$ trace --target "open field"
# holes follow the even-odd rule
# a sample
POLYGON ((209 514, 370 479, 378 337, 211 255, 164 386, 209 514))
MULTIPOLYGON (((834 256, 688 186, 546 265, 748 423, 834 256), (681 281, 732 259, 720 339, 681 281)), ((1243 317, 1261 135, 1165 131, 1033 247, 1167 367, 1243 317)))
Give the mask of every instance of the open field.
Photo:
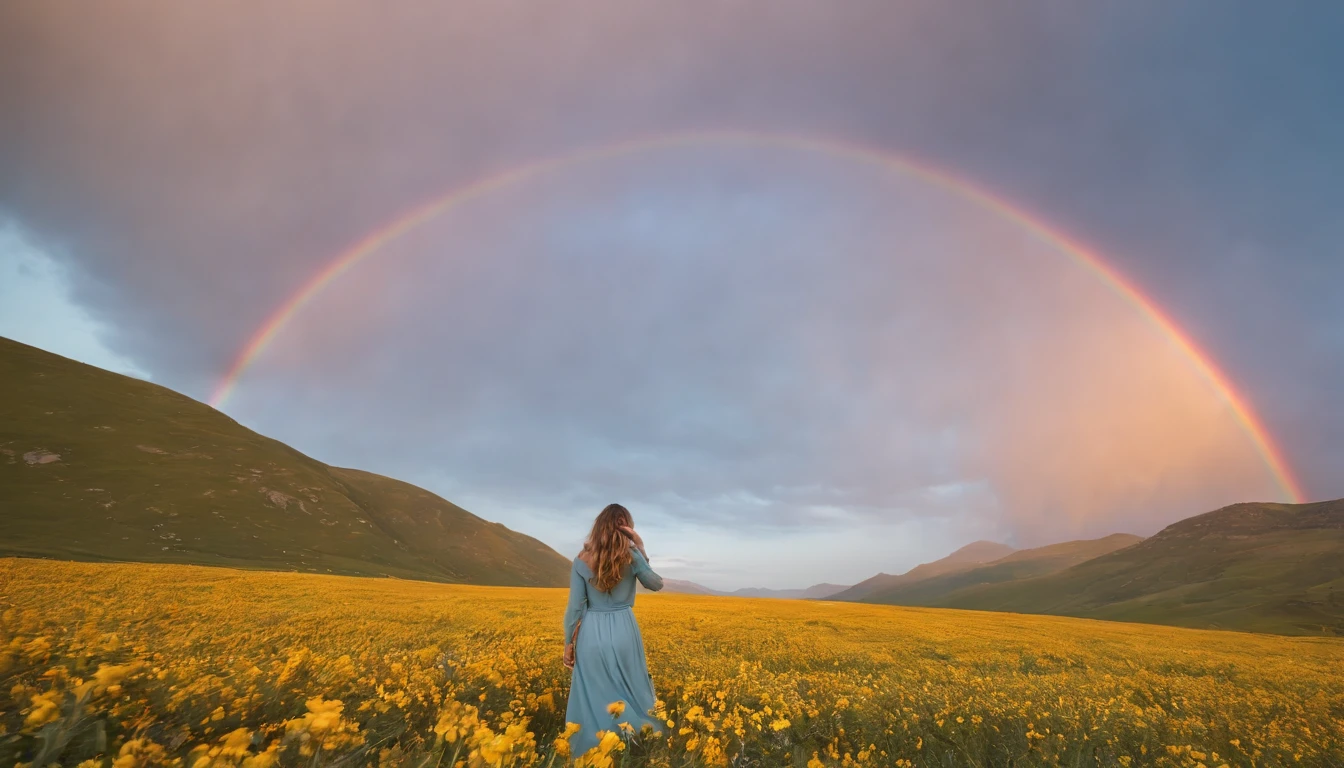
MULTIPOLYGON (((358 765, 493 766, 562 764, 553 742, 563 729, 567 674, 559 662, 563 590, 483 587, 160 564, 119 564, 0 559, 0 763, 73 764, 89 759, 120 768, 155 765, 358 765)), ((583 761, 592 765, 1172 765, 1344 765, 1344 640, 1295 638, 1051 617, 868 605, 645 594, 637 607, 667 728, 583 761)))

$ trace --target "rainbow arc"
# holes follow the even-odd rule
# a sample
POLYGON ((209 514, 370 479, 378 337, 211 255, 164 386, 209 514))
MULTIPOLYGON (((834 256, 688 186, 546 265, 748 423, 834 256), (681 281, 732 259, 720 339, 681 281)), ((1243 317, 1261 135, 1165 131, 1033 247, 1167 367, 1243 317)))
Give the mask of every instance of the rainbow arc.
POLYGON ((1088 270, 1165 334, 1227 403, 1287 499, 1298 504, 1306 497, 1278 446, 1245 397, 1238 393, 1227 377, 1162 310, 1091 249, 1008 201, 952 173, 882 150, 834 140, 751 132, 720 131, 641 138, 546 158, 471 181, 406 212, 372 232, 336 256, 276 308, 243 347, 210 398, 211 405, 222 409, 246 372, 288 324, 304 308, 336 280, 398 238, 465 203, 540 176, 590 162, 671 148, 724 145, 769 147, 821 154, 874 165, 953 193, 1016 224, 1088 270))

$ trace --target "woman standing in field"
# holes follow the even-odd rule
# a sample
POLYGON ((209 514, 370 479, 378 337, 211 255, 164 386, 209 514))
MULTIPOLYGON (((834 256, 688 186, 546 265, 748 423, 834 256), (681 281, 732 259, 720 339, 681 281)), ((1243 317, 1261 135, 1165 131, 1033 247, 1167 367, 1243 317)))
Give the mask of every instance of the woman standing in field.
POLYGON ((647 723, 657 729, 658 723, 647 713, 655 707, 655 695, 648 669, 642 637, 632 610, 636 590, 635 579, 651 590, 661 590, 664 581, 650 567, 642 538, 634 531, 631 513, 620 504, 610 504, 598 515, 583 549, 571 567, 569 600, 564 619, 565 644, 563 663, 573 671, 565 719, 582 727, 570 738, 571 754, 579 756, 598 743, 597 730, 618 731, 620 723, 629 723, 636 733, 647 723))

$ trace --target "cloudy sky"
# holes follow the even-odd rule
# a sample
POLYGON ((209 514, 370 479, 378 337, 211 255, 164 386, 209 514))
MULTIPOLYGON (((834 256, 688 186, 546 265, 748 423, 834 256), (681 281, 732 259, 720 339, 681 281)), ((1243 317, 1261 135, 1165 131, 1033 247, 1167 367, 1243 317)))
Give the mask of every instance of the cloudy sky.
POLYGON ((1310 499, 1344 497, 1344 48, 1344 8, 1250 3, 780 2, 518 2, 389 3, 316 0, 286 3, 6 3, 0 11, 0 333, 207 399, 266 320, 341 254, 418 207, 493 176, 499 180, 378 247, 302 305, 240 376, 225 412, 322 460, 405 478, 571 554, 605 502, 627 503, 665 574, 726 588, 858 581, 878 571, 897 572, 982 537, 1024 547, 1121 531, 1148 535, 1171 521, 1239 500, 1285 500, 1285 492, 1225 395, 1159 323, 1058 243, 967 189, 976 188, 1094 252, 1175 324, 1249 403, 1310 499), (906 158, 943 179, 873 161, 873 152, 906 158), (663 137, 619 153, 599 148, 663 137))

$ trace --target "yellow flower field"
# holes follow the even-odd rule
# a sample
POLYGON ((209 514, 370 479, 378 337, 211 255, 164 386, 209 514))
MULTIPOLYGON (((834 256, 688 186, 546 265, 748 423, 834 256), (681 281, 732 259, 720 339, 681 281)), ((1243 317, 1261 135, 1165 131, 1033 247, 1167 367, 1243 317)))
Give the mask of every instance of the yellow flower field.
MULTIPOLYGON (((567 670, 560 664, 563 590, 495 588, 168 565, 96 564, 0 559, 0 765, 154 766, 393 765, 473 768, 565 764, 567 670)), ((665 726, 659 733, 610 733, 579 765, 792 766, 990 765, 1344 766, 1344 642, 1042 617, 827 603, 643 594, 637 604, 665 726)))

